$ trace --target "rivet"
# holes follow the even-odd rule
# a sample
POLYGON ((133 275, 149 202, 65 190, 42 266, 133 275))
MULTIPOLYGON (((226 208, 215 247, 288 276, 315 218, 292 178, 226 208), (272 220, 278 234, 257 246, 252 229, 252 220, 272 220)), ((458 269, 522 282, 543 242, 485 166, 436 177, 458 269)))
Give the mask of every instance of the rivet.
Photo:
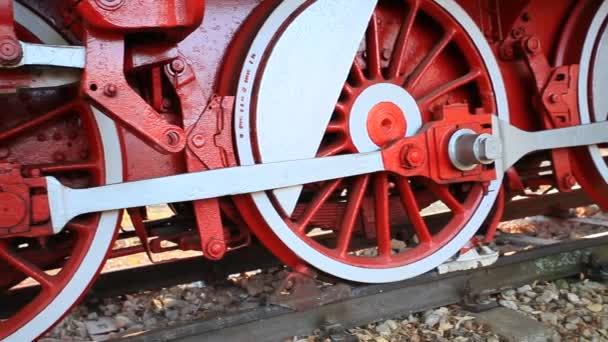
POLYGON ((192 137, 192 141, 193 145, 197 148, 202 148, 206 143, 206 141, 203 135, 199 134, 197 134, 192 137))
POLYGON ((108 97, 112 97, 116 96, 117 92, 118 91, 116 86, 114 84, 110 83, 111 84, 107 84, 104 88, 104 94, 108 97))

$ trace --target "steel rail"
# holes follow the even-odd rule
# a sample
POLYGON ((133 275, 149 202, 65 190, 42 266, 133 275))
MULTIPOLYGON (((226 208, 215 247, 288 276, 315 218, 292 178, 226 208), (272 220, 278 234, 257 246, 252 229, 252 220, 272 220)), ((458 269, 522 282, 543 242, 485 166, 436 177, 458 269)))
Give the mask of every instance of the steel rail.
MULTIPOLYGON (((280 261, 275 258, 270 252, 258 244, 229 253, 220 261, 212 261, 198 257, 177 260, 133 268, 109 272, 101 274, 88 294, 101 298, 158 289, 197 281, 214 282, 225 278, 229 275, 250 270, 269 268, 280 265, 280 261)), ((506 204, 502 220, 510 220, 530 216, 547 214, 558 208, 563 209, 588 205, 592 203, 580 189, 569 193, 559 193, 511 201, 506 204)), ((39 286, 32 286, 11 291, 8 295, 0 295, 0 301, 3 305, 0 309, 0 317, 4 316, 28 302, 31 297, 39 291, 39 286)), ((449 218, 449 214, 439 214, 428 216, 429 226, 444 224, 449 218)))
POLYGON ((341 328, 348 328, 442 306, 458 303, 468 298, 495 293, 505 288, 518 286, 538 280, 552 280, 583 273, 608 263, 608 237, 577 240, 538 248, 503 257, 494 265, 473 270, 441 275, 431 272, 419 277, 402 282, 381 285, 361 286, 351 284, 350 298, 299 312, 280 306, 268 306, 248 311, 151 331, 139 335, 120 339, 124 342, 199 341, 278 341, 295 336, 308 335, 323 326, 339 324, 341 328))

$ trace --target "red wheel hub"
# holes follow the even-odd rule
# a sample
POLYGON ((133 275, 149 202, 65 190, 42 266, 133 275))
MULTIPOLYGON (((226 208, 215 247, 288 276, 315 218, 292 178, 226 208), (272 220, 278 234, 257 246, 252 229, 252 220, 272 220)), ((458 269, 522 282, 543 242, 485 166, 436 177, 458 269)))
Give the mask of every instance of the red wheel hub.
POLYGON ((381 102, 372 108, 369 114, 367 122, 367 132, 374 143, 379 146, 383 146, 390 142, 400 138, 404 136, 406 132, 407 126, 402 110, 396 105, 390 102, 381 102))

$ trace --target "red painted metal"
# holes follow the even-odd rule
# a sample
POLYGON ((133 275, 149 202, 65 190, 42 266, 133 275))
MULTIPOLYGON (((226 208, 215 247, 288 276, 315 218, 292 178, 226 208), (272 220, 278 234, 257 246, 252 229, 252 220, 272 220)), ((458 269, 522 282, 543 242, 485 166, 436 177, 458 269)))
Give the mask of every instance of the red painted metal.
MULTIPOLYGON (((493 171, 481 172, 482 167, 465 175, 453 167, 447 156, 432 156, 428 146, 439 141, 442 151, 447 137, 460 127, 471 127, 480 132, 488 132, 478 122, 488 123, 489 116, 482 114, 494 112, 495 105, 492 98, 487 75, 476 51, 466 40, 456 39, 458 28, 450 16, 429 1, 406 1, 389 9, 380 4, 369 27, 366 40, 366 50, 359 52, 317 155, 324 156, 358 152, 351 140, 349 122, 350 109, 358 95, 368 87, 381 82, 388 82, 403 86, 418 102, 423 122, 429 122, 428 133, 395 143, 387 156, 391 170, 414 177, 399 177, 390 172, 304 186, 303 197, 311 200, 299 203, 294 214, 284 218, 301 239, 319 251, 339 261, 358 266, 375 268, 392 267, 413 262, 433 253, 458 232, 485 192, 481 182, 461 192, 446 183, 455 181, 494 179, 493 171), (345 202, 343 212, 337 212, 334 221, 318 227, 335 232, 335 245, 329 248, 307 234, 309 230, 327 208, 332 208, 334 196, 346 190, 349 196, 340 199, 345 202), (438 232, 430 232, 419 210, 438 200, 443 201, 454 214, 453 219, 438 232), (391 255, 391 239, 396 237, 391 228, 399 212, 412 223, 411 230, 403 233, 402 240, 417 236, 419 242, 406 252, 391 255), (363 258, 348 254, 355 238, 359 238, 362 233, 373 240, 367 244, 378 248, 378 256, 363 258), (431 30, 425 31, 418 22, 416 31, 408 24, 421 19, 414 13, 422 13, 436 21, 432 24, 444 27, 443 36, 431 30), (440 127, 441 111, 451 107, 467 117, 467 122, 452 121, 440 127), (462 60, 455 64, 445 52, 447 46, 458 49, 462 60), (481 108, 476 115, 470 115, 471 105, 458 106, 457 103, 473 103, 481 108), (406 160, 410 167, 421 165, 417 168, 407 169, 402 164, 402 159, 406 160), (400 152, 407 143, 416 145, 408 146, 403 159, 400 152), (419 46, 420 50, 408 50, 408 45, 419 46), (453 191, 466 198, 462 203, 453 191), (415 175, 433 176, 433 180, 415 175), (435 163, 438 159, 443 163, 440 167, 435 163)), ((241 196, 238 200, 239 208, 252 229, 269 248, 284 252, 284 245, 274 237, 252 205, 241 196)), ((383 136, 374 131, 383 129, 381 120, 375 119, 376 113, 372 111, 371 119, 363 124, 377 138, 383 136)), ((405 129, 407 122, 394 127, 405 129)))
POLYGON ((82 16, 86 18, 87 24, 98 30, 116 32, 122 35, 126 33, 159 32, 163 34, 164 41, 169 38, 177 42, 182 40, 201 24, 205 8, 205 0, 170 0, 148 1, 108 0, 84 0, 77 2, 76 8, 82 16))
MULTIPOLYGON (((93 103, 119 124, 125 180, 136 180, 238 165, 233 145, 232 117, 236 82, 252 40, 280 0, 174 0, 152 1, 96 0, 46 2, 22 0, 66 36, 87 46, 87 64, 80 91, 72 87, 35 95, 16 89, 31 84, 37 75, 26 70, 0 70, 0 91, 13 95, 0 101, 8 113, 0 124, 0 212, 0 288, 9 288, 31 275, 45 290, 7 321, 0 322, 0 339, 17 329, 53 300, 84 257, 98 216, 93 214, 70 223, 69 234, 49 238, 48 210, 40 176, 53 175, 69 186, 86 187, 104 183, 102 149, 88 106, 93 103), (43 270, 61 269, 59 276, 48 276, 43 270)), ((414 262, 440 249, 468 221, 486 191, 484 183, 495 177, 493 167, 481 166, 466 173, 454 168, 446 155, 447 140, 456 129, 467 128, 488 133, 489 118, 496 108, 484 61, 451 16, 430 0, 380 1, 317 155, 326 156, 357 152, 351 138, 350 111, 357 96, 368 87, 381 82, 400 85, 417 100, 425 125, 420 135, 401 140, 409 122, 391 102, 377 105, 363 124, 373 142, 380 146, 389 146, 383 156, 391 172, 306 185, 293 215, 282 217, 309 245, 343 263, 374 268, 391 267, 414 262), (451 212, 451 220, 441 227, 428 227, 420 211, 436 201, 442 201, 451 212), (348 254, 361 239, 378 250, 376 257, 362 258, 348 254), (333 232, 333 241, 328 246, 307 234, 312 226, 333 232), (392 239, 407 240, 409 250, 393 255, 392 239)), ((578 124, 576 80, 578 76, 576 64, 585 29, 599 1, 499 0, 457 0, 476 22, 496 53, 508 94, 512 124, 533 131, 578 124)), ((113 257, 141 252, 156 253, 168 250, 202 250, 206 257, 217 260, 229 251, 249 244, 251 231, 275 254, 294 269, 308 267, 272 233, 248 195, 171 205, 183 229, 166 234, 146 223, 145 210, 131 210, 142 247, 117 250, 113 257), (165 248, 166 240, 177 245, 165 248)), ((606 209, 608 186, 597 173, 584 149, 533 153, 507 172, 507 181, 489 225, 485 243, 492 239, 505 197, 547 184, 567 192, 576 180, 606 209), (550 160, 553 167, 542 166, 550 160)), ((0 64, 18 63, 21 53, 15 37, 31 42, 39 42, 29 31, 12 23, 12 0, 0 0, 0 64)))
POLYGON ((437 114, 437 120, 426 124, 416 136, 396 140, 382 151, 384 165, 386 170, 404 177, 412 177, 417 176, 427 178, 438 184, 447 184, 469 182, 488 182, 497 178, 494 169, 480 164, 471 171, 461 171, 454 166, 449 158, 448 147, 449 140, 454 133, 461 129, 470 129, 477 134, 492 133, 491 126, 492 115, 473 115, 468 112, 468 105, 450 105, 442 108, 437 114))
POLYGON ((13 12, 13 0, 0 0, 0 65, 13 65, 18 63, 21 59, 23 55, 22 48, 18 41, 14 27, 13 12))

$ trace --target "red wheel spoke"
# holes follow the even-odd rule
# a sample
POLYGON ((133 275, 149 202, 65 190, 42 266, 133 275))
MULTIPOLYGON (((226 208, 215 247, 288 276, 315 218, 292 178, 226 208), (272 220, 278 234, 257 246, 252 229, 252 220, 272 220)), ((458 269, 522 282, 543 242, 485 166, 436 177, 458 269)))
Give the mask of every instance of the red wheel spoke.
POLYGON ((411 186, 407 178, 399 178, 396 183, 398 189, 400 194, 401 201, 407 213, 409 219, 419 239, 420 243, 432 243, 432 237, 426 224, 420 213, 420 210, 414 194, 411 188, 411 186))
POLYGON ((377 18, 376 14, 374 14, 371 19, 370 24, 367 31, 366 41, 367 47, 367 67, 370 78, 375 79, 381 77, 381 61, 380 57, 381 51, 377 18))
POLYGON ((445 204, 456 215, 464 213, 464 208, 460 202, 456 199, 450 191, 448 185, 439 185, 433 182, 427 182, 426 184, 431 192, 437 196, 439 200, 445 204))
POLYGON ((326 130, 326 133, 342 133, 346 132, 346 128, 344 124, 342 122, 338 121, 334 121, 330 122, 326 130))
POLYGON ((45 273, 40 269, 36 266, 28 261, 23 259, 11 252, 10 252, 5 242, 0 245, 0 259, 2 259, 15 268, 27 276, 30 277, 36 281, 44 288, 49 289, 54 287, 54 283, 51 277, 45 273))
POLYGON ((322 206, 329 198, 336 189, 341 182, 341 179, 340 179, 330 181, 323 185, 322 189, 318 192, 317 192, 312 200, 307 206, 301 217, 299 217, 296 224, 296 228, 299 232, 303 233, 306 229, 312 219, 316 214, 322 206))
POLYGON ((344 151, 346 148, 346 142, 342 140, 340 140, 340 141, 332 143, 326 146, 323 146, 319 151, 317 155, 317 157, 323 157, 332 156, 344 151))
MULTIPOLYGON (((346 82, 343 86, 342 92, 345 96, 349 97, 353 95, 354 91, 354 88, 350 85, 347 83, 346 82)), ((338 110, 340 110, 340 104, 337 104, 339 105, 335 108, 338 110)))
POLYGON ((404 87, 410 92, 417 86, 423 75, 428 69, 435 61, 444 50, 449 43, 453 38, 457 30, 452 29, 445 33, 441 40, 434 46, 420 63, 419 63, 408 77, 406 83, 405 81, 404 87))
POLYGON ((455 89, 456 89, 476 79, 481 75, 481 71, 479 69, 475 69, 459 78, 449 82, 441 86, 430 93, 421 98, 417 101, 419 106, 424 108, 431 102, 455 89))
POLYGON ((60 117, 69 113, 74 110, 81 105, 80 101, 76 100, 63 105, 32 120, 25 123, 19 125, 4 132, 0 133, 0 142, 16 136, 25 132, 31 129, 39 126, 49 121, 60 117))
POLYGON ((356 84, 362 84, 366 79, 365 75, 362 68, 361 67, 357 61, 356 59, 351 68, 351 74, 356 84))
POLYGON ((375 218, 378 248, 378 255, 382 257, 391 257, 391 235, 390 228, 389 193, 388 188, 389 190, 388 175, 385 173, 380 173, 374 176, 374 188, 375 210, 375 218))
POLYGON ((401 72, 401 69, 405 61, 405 54, 407 47, 408 37, 409 37, 414 23, 417 16, 420 2, 419 0, 414 0, 410 6, 407 16, 404 21, 400 30, 392 56, 387 77, 390 78, 399 76, 401 72))
POLYGON ((73 162, 53 164, 44 165, 36 166, 41 172, 46 173, 57 173, 77 171, 85 171, 94 170, 98 168, 98 164, 92 161, 87 161, 83 162, 73 162))
POLYGON ((352 186, 349 190, 347 206, 345 210, 340 229, 337 244, 337 250, 340 255, 343 256, 347 254, 350 243, 358 214, 362 203, 369 180, 370 175, 365 175, 357 178, 352 186))

